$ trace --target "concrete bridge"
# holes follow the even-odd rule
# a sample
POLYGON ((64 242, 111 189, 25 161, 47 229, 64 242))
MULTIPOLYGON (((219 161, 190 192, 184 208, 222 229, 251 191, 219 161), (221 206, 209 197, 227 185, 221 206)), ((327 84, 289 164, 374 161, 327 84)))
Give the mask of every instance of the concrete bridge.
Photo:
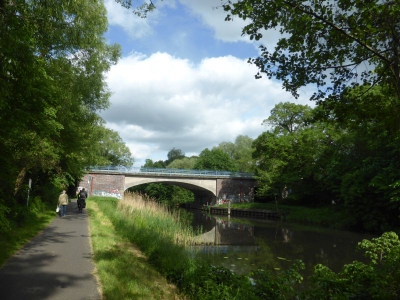
POLYGON ((98 167, 92 168, 85 174, 80 183, 80 187, 84 187, 91 195, 116 197, 121 199, 124 193, 128 188, 142 184, 153 183, 159 183, 175 185, 189 190, 193 192, 196 204, 214 204, 218 201, 230 200, 233 202, 252 202, 254 199, 254 190, 256 182, 251 173, 199 170, 173 169, 142 168, 106 167, 98 167))

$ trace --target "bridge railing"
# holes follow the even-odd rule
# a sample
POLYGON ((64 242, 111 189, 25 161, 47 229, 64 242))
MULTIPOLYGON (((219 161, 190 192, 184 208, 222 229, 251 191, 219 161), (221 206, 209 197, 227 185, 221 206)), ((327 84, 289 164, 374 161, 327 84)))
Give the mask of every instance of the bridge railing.
POLYGON ((160 168, 137 167, 133 167, 129 168, 122 166, 95 166, 88 169, 91 171, 115 172, 126 173, 135 173, 147 175, 174 176, 186 176, 209 177, 227 177, 251 178, 255 175, 251 173, 239 172, 222 171, 212 170, 204 170, 182 169, 160 168))

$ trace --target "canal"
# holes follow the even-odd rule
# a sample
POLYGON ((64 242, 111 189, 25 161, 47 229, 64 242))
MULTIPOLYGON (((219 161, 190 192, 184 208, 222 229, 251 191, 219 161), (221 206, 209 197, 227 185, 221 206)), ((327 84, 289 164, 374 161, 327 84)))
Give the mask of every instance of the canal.
POLYGON ((209 260, 212 264, 225 267, 236 273, 246 275, 255 270, 261 268, 273 270, 283 270, 288 268, 294 260, 301 259, 306 266, 303 276, 307 277, 312 274, 313 267, 317 264, 323 264, 336 272, 341 270, 344 264, 352 263, 354 260, 365 261, 361 251, 356 251, 357 244, 364 239, 372 239, 373 235, 314 227, 301 226, 280 221, 236 218, 221 216, 211 216, 200 210, 189 210, 192 228, 199 231, 198 239, 207 245, 193 247, 199 255, 209 260))

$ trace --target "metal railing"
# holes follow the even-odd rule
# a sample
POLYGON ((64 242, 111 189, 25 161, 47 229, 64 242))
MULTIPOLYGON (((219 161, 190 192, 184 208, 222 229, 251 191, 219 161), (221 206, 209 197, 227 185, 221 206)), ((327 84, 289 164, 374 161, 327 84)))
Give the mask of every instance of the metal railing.
POLYGON ((222 171, 212 170, 203 170, 181 169, 155 168, 141 167, 133 167, 129 168, 122 166, 95 166, 89 168, 89 171, 116 172, 130 174, 147 175, 170 176, 207 177, 224 177, 251 178, 255 175, 251 173, 239 172, 222 171))

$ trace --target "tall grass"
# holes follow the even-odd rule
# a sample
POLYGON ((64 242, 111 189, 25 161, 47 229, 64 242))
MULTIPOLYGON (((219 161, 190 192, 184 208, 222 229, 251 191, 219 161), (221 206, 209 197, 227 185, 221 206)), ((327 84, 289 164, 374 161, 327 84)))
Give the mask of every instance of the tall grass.
POLYGON ((195 238, 196 233, 189 227, 181 225, 179 211, 170 209, 167 205, 161 204, 150 198, 137 194, 131 193, 127 193, 117 206, 118 210, 123 214, 124 218, 135 219, 135 231, 140 231, 136 233, 144 238, 150 234, 152 238, 150 243, 158 243, 163 241, 167 241, 178 246, 187 246, 195 243, 195 238), (154 236, 154 232, 158 233, 154 236))
POLYGON ((115 224, 122 224, 123 220, 118 218, 117 203, 115 198, 109 198, 91 197, 87 203, 90 223, 91 241, 93 249, 93 258, 97 269, 96 273, 101 283, 101 288, 104 299, 159 299, 172 300, 185 299, 179 293, 178 289, 164 278, 149 261, 146 257, 135 244, 130 242, 120 230, 116 230, 115 224))
POLYGON ((186 246, 190 244, 195 234, 192 230, 181 225, 179 221, 179 214, 171 212, 167 206, 159 204, 155 201, 136 194, 126 194, 123 200, 118 200, 110 198, 92 197, 99 206, 103 214, 112 222, 114 229, 119 235, 138 247, 148 259, 149 263, 156 267, 158 271, 171 281, 177 283, 181 282, 185 272, 190 271, 194 264, 193 259, 193 255, 186 250, 186 246))

